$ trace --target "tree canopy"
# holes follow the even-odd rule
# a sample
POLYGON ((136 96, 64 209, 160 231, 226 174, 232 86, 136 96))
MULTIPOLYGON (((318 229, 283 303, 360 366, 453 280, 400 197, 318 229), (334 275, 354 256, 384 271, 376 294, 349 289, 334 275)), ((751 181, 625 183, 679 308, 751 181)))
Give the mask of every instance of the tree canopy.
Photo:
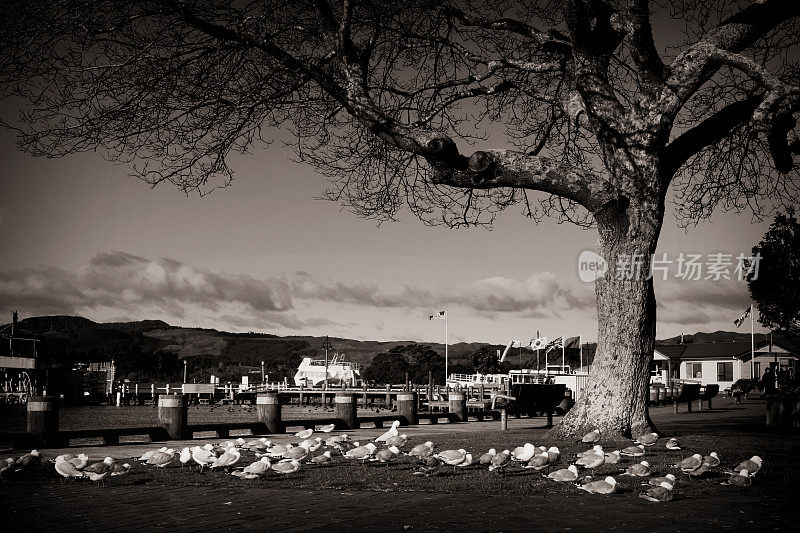
POLYGON ((759 265, 748 277, 748 284, 751 296, 759 309, 759 323, 771 329, 782 329, 796 334, 800 333, 800 225, 792 209, 785 214, 779 213, 762 239, 752 250, 753 256, 760 256, 759 265))

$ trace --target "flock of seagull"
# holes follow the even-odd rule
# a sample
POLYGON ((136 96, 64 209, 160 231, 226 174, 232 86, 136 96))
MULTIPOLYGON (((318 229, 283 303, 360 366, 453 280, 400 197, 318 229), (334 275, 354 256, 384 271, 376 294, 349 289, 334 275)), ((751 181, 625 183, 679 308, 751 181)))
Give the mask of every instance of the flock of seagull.
MULTIPOLYGON (((535 446, 531 443, 498 452, 493 448, 477 457, 464 449, 436 450, 433 442, 429 441, 412 446, 408 451, 400 451, 409 444, 408 436, 398 432, 399 421, 395 421, 391 428, 372 442, 362 443, 352 440, 345 434, 313 437, 315 430, 309 429, 293 434, 300 441, 295 444, 277 444, 265 438, 237 439, 219 445, 207 444, 177 450, 165 447, 145 452, 137 461, 154 468, 193 467, 200 470, 223 471, 237 477, 252 480, 272 474, 290 475, 307 466, 318 467, 331 465, 335 462, 378 462, 388 465, 404 456, 415 462, 414 475, 428 477, 440 474, 444 468, 452 467, 454 472, 472 466, 502 473, 509 469, 530 469, 555 482, 574 484, 580 490, 595 494, 611 494, 617 491, 617 481, 612 475, 596 480, 592 474, 601 466, 617 464, 628 458, 640 459, 652 451, 661 439, 657 433, 643 434, 629 446, 619 450, 605 451, 599 443, 602 434, 598 429, 588 433, 580 440, 591 447, 577 454, 571 464, 564 468, 554 469, 563 456, 557 447, 535 446), (257 460, 245 465, 241 455, 245 451, 252 452, 257 460), (581 470, 592 473, 582 477, 581 470)), ((119 464, 111 457, 90 464, 86 454, 62 454, 54 460, 55 471, 64 479, 84 478, 102 485, 108 477, 127 474, 132 468, 130 463, 119 464)), ((630 464, 619 475, 641 478, 643 489, 638 496, 653 502, 664 502, 672 500, 677 478, 673 473, 655 477, 648 460, 642 459, 639 463, 630 464)), ((714 451, 707 455, 693 454, 672 465, 678 472, 697 478, 720 466, 720 459, 714 451)), ((722 470, 731 476, 723 484, 737 486, 749 486, 763 464, 761 457, 754 456, 730 470, 722 470)), ((23 471, 41 464, 40 452, 34 450, 18 458, 7 458, 0 465, 0 477, 9 473, 23 471)), ((681 450, 681 445, 672 437, 663 444, 666 450, 681 450)), ((324 435, 334 430, 333 424, 316 428, 324 435)))

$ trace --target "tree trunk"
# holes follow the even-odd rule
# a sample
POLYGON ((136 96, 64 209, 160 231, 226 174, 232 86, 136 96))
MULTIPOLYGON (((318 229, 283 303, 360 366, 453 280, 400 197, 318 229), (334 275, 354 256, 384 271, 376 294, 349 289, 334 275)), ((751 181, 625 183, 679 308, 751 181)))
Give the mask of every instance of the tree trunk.
POLYGON ((656 306, 652 280, 649 275, 651 257, 655 250, 663 216, 663 207, 652 208, 652 203, 640 205, 607 207, 596 215, 599 233, 598 252, 608 263, 608 270, 603 277, 595 281, 598 322, 598 344, 586 389, 580 400, 553 431, 557 436, 579 436, 597 428, 610 438, 635 437, 655 429, 648 415, 647 400, 650 368, 655 340, 656 306))

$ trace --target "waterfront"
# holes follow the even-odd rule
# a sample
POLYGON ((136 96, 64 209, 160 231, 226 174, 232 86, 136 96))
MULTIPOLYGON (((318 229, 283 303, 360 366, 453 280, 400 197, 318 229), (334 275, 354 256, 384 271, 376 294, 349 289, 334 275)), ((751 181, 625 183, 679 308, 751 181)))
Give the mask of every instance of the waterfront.
MULTIPOLYGON (((135 427, 156 425, 156 406, 151 405, 137 406, 104 406, 62 406, 59 411, 59 429, 64 430, 74 430, 100 428, 135 427)), ((226 423, 255 421, 257 417, 255 407, 250 405, 197 405, 188 407, 188 424, 219 423, 226 423)), ((0 432, 21 432, 26 430, 26 406, 4 406, 0 411, 0 432)), ((282 418, 287 421, 317 417, 322 418, 333 416, 334 408, 311 405, 307 406, 282 405, 282 418)), ((387 414, 391 411, 378 408, 358 409, 358 416, 367 416, 371 414, 387 414)), ((146 437, 130 437, 131 440, 146 439, 146 437)))

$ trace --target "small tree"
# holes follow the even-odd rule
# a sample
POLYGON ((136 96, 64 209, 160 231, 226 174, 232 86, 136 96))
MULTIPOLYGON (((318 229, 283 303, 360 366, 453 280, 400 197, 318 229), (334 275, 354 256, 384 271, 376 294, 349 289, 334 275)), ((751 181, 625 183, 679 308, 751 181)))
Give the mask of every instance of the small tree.
POLYGON ((759 323, 771 329, 782 329, 795 334, 800 333, 800 224, 795 216, 794 210, 790 209, 786 214, 779 213, 762 239, 753 249, 753 256, 761 255, 757 276, 755 270, 748 277, 748 285, 751 297, 759 309, 759 323))
POLYGON ((497 373, 500 369, 500 365, 494 348, 489 345, 482 345, 472 354, 471 361, 476 372, 487 374, 497 373))
POLYGON ((777 203, 792 204, 800 194, 795 158, 800 149, 794 118, 800 107, 800 71, 795 65, 800 7, 798 0, 690 0, 436 1, 323 0, 287 2, 204 2, 197 0, 8 0, 0 3, 1 95, 27 104, 18 125, 20 146, 34 154, 52 156, 97 150, 111 159, 130 164, 135 174, 153 185, 168 181, 187 191, 205 191, 230 182, 229 154, 247 151, 280 126, 290 130, 299 156, 333 180, 327 196, 359 215, 380 220, 394 219, 404 205, 428 224, 487 226, 506 208, 517 205, 531 219, 548 215, 598 229, 597 251, 609 265, 628 265, 621 276, 606 275, 595 282, 599 342, 586 393, 556 428, 563 435, 599 428, 608 433, 636 435, 653 429, 647 410, 648 379, 656 332, 656 299, 646 262, 655 251, 669 201, 674 200, 679 217, 687 224, 710 215, 717 206, 766 213, 777 203), (657 46, 653 20, 670 15, 684 31, 657 46))

